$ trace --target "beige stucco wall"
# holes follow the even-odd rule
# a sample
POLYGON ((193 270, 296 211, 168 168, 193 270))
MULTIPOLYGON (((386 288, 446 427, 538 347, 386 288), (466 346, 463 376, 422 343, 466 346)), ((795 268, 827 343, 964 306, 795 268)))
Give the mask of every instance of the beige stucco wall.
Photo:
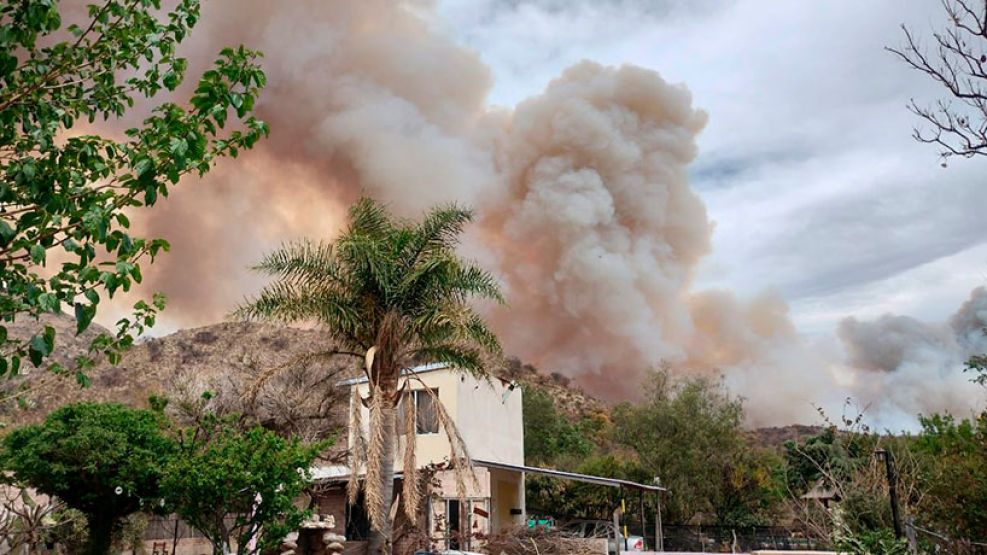
POLYGON ((517 472, 511 472, 495 469, 490 469, 490 488, 492 493, 491 516, 491 532, 496 533, 505 531, 515 526, 523 525, 525 517, 523 513, 524 497, 524 488, 522 474, 517 472), (510 514, 512 509, 522 509, 522 514, 514 515, 510 514))
MULTIPOLYGON (((509 464, 522 465, 524 456, 521 388, 510 390, 507 385, 496 379, 485 381, 454 369, 438 369, 419 374, 416 379, 409 381, 406 387, 410 390, 437 388, 439 399, 456 424, 472 458, 509 464)), ((448 459, 450 452, 449 440, 441 428, 438 434, 416 434, 416 459, 420 467, 430 463, 440 463, 448 459)), ((361 407, 361 419, 365 438, 368 432, 369 410, 365 407, 361 407)), ((356 384, 362 396, 366 397, 369 392, 367 383, 356 384)), ((403 463, 400 453, 395 459, 395 469, 399 471, 403 463)), ((353 431, 351 426, 350 446, 354 440, 353 431)), ((403 452, 403 438, 400 448, 403 452)))
POLYGON ((468 375, 458 382, 457 414, 457 424, 473 459, 516 465, 524 465, 524 448, 522 410, 522 391, 520 387, 510 389, 508 385, 497 379, 479 380, 468 375))

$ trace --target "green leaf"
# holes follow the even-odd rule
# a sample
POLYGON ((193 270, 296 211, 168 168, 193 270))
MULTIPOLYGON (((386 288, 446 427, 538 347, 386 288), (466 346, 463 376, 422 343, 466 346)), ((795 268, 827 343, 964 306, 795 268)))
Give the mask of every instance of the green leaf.
POLYGON ((0 244, 5 245, 9 243, 16 235, 16 231, 5 219, 0 219, 0 244))
POLYGON ((146 174, 151 170, 153 166, 153 161, 149 158, 145 157, 138 160, 134 167, 135 175, 139 178, 146 174))
POLYGON ((92 305, 98 304, 99 300, 99 296, 97 292, 93 289, 89 289, 85 291, 84 296, 89 300, 92 305))
POLYGON ((75 303, 75 318, 77 323, 76 330, 77 335, 85 331, 90 325, 96 313, 96 307, 93 305, 86 305, 79 303, 75 303))
POLYGON ((37 302, 40 309, 45 312, 57 312, 59 305, 59 301, 56 295, 52 293, 44 293, 39 296, 37 302))
POLYGON ((36 243, 29 248, 29 252, 31 260, 36 264, 40 264, 45 261, 46 256, 46 252, 45 248, 41 245, 36 243))
POLYGON ((30 339, 28 352, 31 363, 36 367, 40 367, 45 357, 49 355, 51 351, 43 335, 35 335, 30 339))

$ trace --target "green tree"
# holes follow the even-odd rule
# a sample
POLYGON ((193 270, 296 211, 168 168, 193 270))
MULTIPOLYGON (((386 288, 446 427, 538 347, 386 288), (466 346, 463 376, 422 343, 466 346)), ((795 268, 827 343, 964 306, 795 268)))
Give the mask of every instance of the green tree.
POLYGON ((236 554, 256 554, 274 548, 288 533, 296 529, 308 513, 293 504, 306 487, 308 470, 315 459, 331 442, 323 442, 307 445, 296 439, 286 439, 258 426, 246 431, 240 431, 228 423, 208 418, 204 425, 184 431, 180 436, 178 453, 165 466, 161 483, 162 494, 181 517, 208 538, 215 554, 230 553, 232 541, 236 540, 236 554))
MULTIPOLYGON (((124 140, 77 131, 76 122, 121 119, 140 98, 152 98, 163 90, 174 91, 184 80, 188 63, 175 52, 199 19, 199 0, 179 0, 163 11, 160 0, 106 0, 88 6, 88 20, 64 27, 57 0, 4 0, 0 5, 0 281, 0 322, 67 310, 75 315, 78 333, 86 329, 95 316, 100 298, 141 282, 141 266, 169 247, 164 240, 131 235, 128 215, 134 208, 153 205, 187 174, 205 174, 219 157, 236 156, 269 132, 266 125, 250 115, 266 76, 255 63, 259 53, 239 47, 223 49, 212 67, 202 75, 187 105, 165 102, 155 107, 141 124, 126 131, 124 140)), ((163 298, 156 296, 153 302, 138 301, 133 317, 121 319, 114 334, 99 334, 89 352, 73 362, 77 380, 84 385, 95 354, 104 353, 113 363, 163 308, 163 298)), ((55 347, 55 330, 48 325, 29 338, 8 337, 6 326, 0 324, 0 376, 17 374, 24 359, 39 367, 55 347)), ((48 368, 59 372, 71 370, 52 363, 48 368)))
POLYGON ((159 479, 164 462, 174 450, 175 443, 166 435, 167 421, 160 413, 126 407, 116 403, 77 403, 60 408, 50 414, 42 424, 27 426, 15 430, 2 439, 2 467, 11 473, 16 482, 27 485, 45 494, 57 497, 87 517, 89 539, 86 552, 92 554, 109 553, 113 533, 123 518, 144 508, 149 509, 160 502, 159 479))
MULTIPOLYGON (((540 513, 561 517, 576 517, 608 520, 626 492, 595 484, 532 475, 526 478, 526 503, 534 510, 540 513)), ((647 471, 632 458, 622 453, 604 454, 594 454, 585 458, 578 464, 566 469, 577 473, 630 480, 640 483, 651 483, 654 476, 647 476, 647 471)), ((647 512, 653 512, 655 499, 651 496, 646 497, 647 512)), ((636 501, 630 505, 636 509, 628 512, 632 520, 637 517, 636 501)), ((636 494, 628 499, 635 499, 636 494)))
POLYGON ((857 433, 849 430, 843 431, 831 425, 818 434, 799 442, 791 440, 784 443, 788 486, 794 492, 801 494, 809 490, 818 483, 827 488, 839 488, 841 484, 851 480, 861 467, 869 464, 875 447, 875 438, 867 433, 857 433))
POLYGON ((623 404, 614 409, 614 439, 619 446, 635 454, 647 475, 660 477, 663 485, 674 493, 669 497, 666 515, 669 522, 688 522, 694 519, 726 525, 748 525, 761 523, 774 511, 777 487, 769 458, 757 457, 746 443, 742 428, 743 410, 741 401, 728 395, 723 383, 702 377, 674 378, 664 369, 651 374, 646 387, 646 398, 641 405, 623 404))
POLYGON ((918 508, 925 519, 929 519, 924 523, 952 537, 983 542, 987 537, 987 411, 975 418, 957 421, 951 416, 938 414, 920 418, 922 430, 915 440, 914 450, 927 459, 928 465, 925 493, 918 508))
POLYGON ((578 426, 572 423, 564 416, 559 413, 551 396, 545 391, 536 387, 524 386, 523 397, 524 450, 526 464, 533 465, 553 464, 559 457, 568 456, 585 457, 591 453, 593 446, 584 436, 578 426))
MULTIPOLYGON (((434 208, 418 223, 395 220, 380 203, 363 198, 350 209, 348 227, 333 243, 292 243, 268 255, 256 268, 276 279, 236 312, 243 317, 286 323, 304 321, 319 323, 334 346, 311 356, 315 357, 350 356, 363 362, 370 389, 369 399, 361 400, 369 405, 371 433, 367 450, 366 500, 372 528, 370 553, 390 553, 391 520, 389 510, 393 496, 393 472, 396 437, 396 405, 400 396, 402 370, 422 361, 442 361, 478 375, 486 375, 485 355, 500 352, 499 341, 469 304, 474 296, 503 302, 497 283, 489 273, 460 259, 454 252, 464 225, 472 220, 472 212, 455 206, 434 208)), ((414 457, 405 457, 405 509, 413 515, 416 509, 414 457)), ((455 439, 439 405, 440 417, 453 444, 455 439)), ((457 455, 453 463, 459 465, 464 457, 457 455)))

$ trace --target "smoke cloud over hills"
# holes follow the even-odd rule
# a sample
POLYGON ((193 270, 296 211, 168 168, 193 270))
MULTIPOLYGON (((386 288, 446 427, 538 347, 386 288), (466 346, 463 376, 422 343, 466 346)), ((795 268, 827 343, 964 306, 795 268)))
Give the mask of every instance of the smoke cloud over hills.
POLYGON ((174 249, 149 271, 147 289, 167 292, 172 326, 217 321, 258 284, 245 268, 281 241, 304 236, 331 238, 341 226, 347 205, 364 194, 386 201, 397 214, 410 217, 437 203, 456 201, 476 208, 478 219, 463 249, 501 278, 510 306, 488 312, 508 351, 545 368, 574 376, 593 393, 609 399, 633 398, 646 369, 664 362, 680 372, 722 371, 735 392, 747 398, 752 424, 813 420, 813 403, 833 406, 850 394, 888 418, 939 409, 968 410, 979 394, 959 372, 965 355, 987 346, 980 336, 987 293, 979 289, 949 324, 933 325, 891 315, 869 323, 848 319, 839 328, 847 359, 837 346, 811 344, 795 331, 784 300, 768 294, 746 301, 726 291, 695 291, 693 281, 699 261, 709 252, 713 225, 700 198, 689 186, 686 169, 697 154, 695 140, 707 120, 684 86, 666 83, 657 72, 635 66, 607 67, 586 61, 569 68, 542 92, 507 110, 486 105, 493 77, 478 55, 435 31, 429 2, 227 0, 208 3, 202 23, 188 46, 193 76, 222 45, 243 43, 263 51, 269 84, 257 109, 272 126, 271 138, 233 164, 225 162, 200 183, 186 183, 141 222, 148 232, 169 238, 174 249))

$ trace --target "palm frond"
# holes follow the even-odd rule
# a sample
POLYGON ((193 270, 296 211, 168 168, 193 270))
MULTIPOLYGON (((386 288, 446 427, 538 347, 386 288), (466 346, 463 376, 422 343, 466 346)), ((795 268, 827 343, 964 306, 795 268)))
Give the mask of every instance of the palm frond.
POLYGON ((383 307, 390 306, 395 282, 395 276, 399 274, 399 268, 394 264, 393 253, 389 252, 388 238, 379 238, 357 235, 345 235, 337 240, 336 245, 337 256, 347 272, 350 286, 383 307))
POLYGON ((303 284, 317 284, 331 281, 342 282, 339 265, 331 244, 304 239, 299 241, 284 244, 279 248, 265 255, 261 262, 250 269, 291 282, 303 284))
POLYGON ((436 416, 449 441, 450 447, 450 464, 456 480, 457 492, 460 502, 464 505, 467 492, 466 479, 469 479, 474 491, 478 491, 480 487, 478 479, 475 472, 467 445, 454 421, 435 393, 429 388, 424 388, 428 395, 432 397, 432 403, 436 410, 436 416))
POLYGON ((423 255, 429 254, 439 250, 451 251, 459 241, 460 236, 466 224, 472 221, 473 217, 472 210, 453 204, 433 208, 413 230, 412 239, 408 245, 406 263, 409 267, 413 267, 423 255))
POLYGON ((502 349, 499 340, 495 333, 489 328, 484 320, 478 315, 471 312, 470 316, 463 330, 465 338, 480 346, 491 354, 502 354, 502 349))
POLYGON ((372 525, 377 529, 385 529, 387 522, 387 516, 391 500, 384 500, 385 478, 389 474, 385 473, 385 442, 394 439, 385 435, 385 420, 388 416, 385 406, 385 396, 379 388, 373 388, 369 410, 370 414, 369 437, 367 453, 367 469, 364 487, 366 509, 372 525))
POLYGON ((265 321, 286 324, 302 322, 314 322, 323 324, 339 344, 352 348, 367 349, 367 341, 361 339, 365 336, 363 328, 365 323, 363 311, 358 299, 350 297, 347 290, 335 287, 313 286, 283 280, 274 282, 263 288, 258 295, 237 307, 232 315, 236 318, 251 321, 265 321))
POLYGON ((275 281, 262 289, 255 298, 248 298, 246 302, 238 306, 233 313, 234 317, 246 320, 259 320, 272 321, 280 323, 291 323, 315 318, 320 309, 309 287, 284 281, 275 281))
POLYGON ((416 430, 415 411, 406 405, 403 412, 404 416, 404 434, 403 481, 402 495, 404 499, 404 507, 406 516, 414 523, 417 519, 417 513, 420 502, 420 494, 416 456, 416 430))
POLYGON ((349 450, 350 474, 346 488, 348 503, 353 506, 357 502, 360 490, 360 473, 367 461, 367 448, 362 425, 362 400, 358 388, 353 386, 351 394, 351 412, 350 419, 353 442, 349 450))
POLYGON ((453 284, 454 288, 472 297, 493 300, 501 304, 506 304, 505 300, 496 279, 488 272, 476 266, 470 265, 460 267, 460 270, 453 284))
POLYGON ((349 209, 349 227, 345 235, 355 236, 384 237, 390 234, 395 226, 392 218, 384 205, 368 197, 362 197, 349 209))

